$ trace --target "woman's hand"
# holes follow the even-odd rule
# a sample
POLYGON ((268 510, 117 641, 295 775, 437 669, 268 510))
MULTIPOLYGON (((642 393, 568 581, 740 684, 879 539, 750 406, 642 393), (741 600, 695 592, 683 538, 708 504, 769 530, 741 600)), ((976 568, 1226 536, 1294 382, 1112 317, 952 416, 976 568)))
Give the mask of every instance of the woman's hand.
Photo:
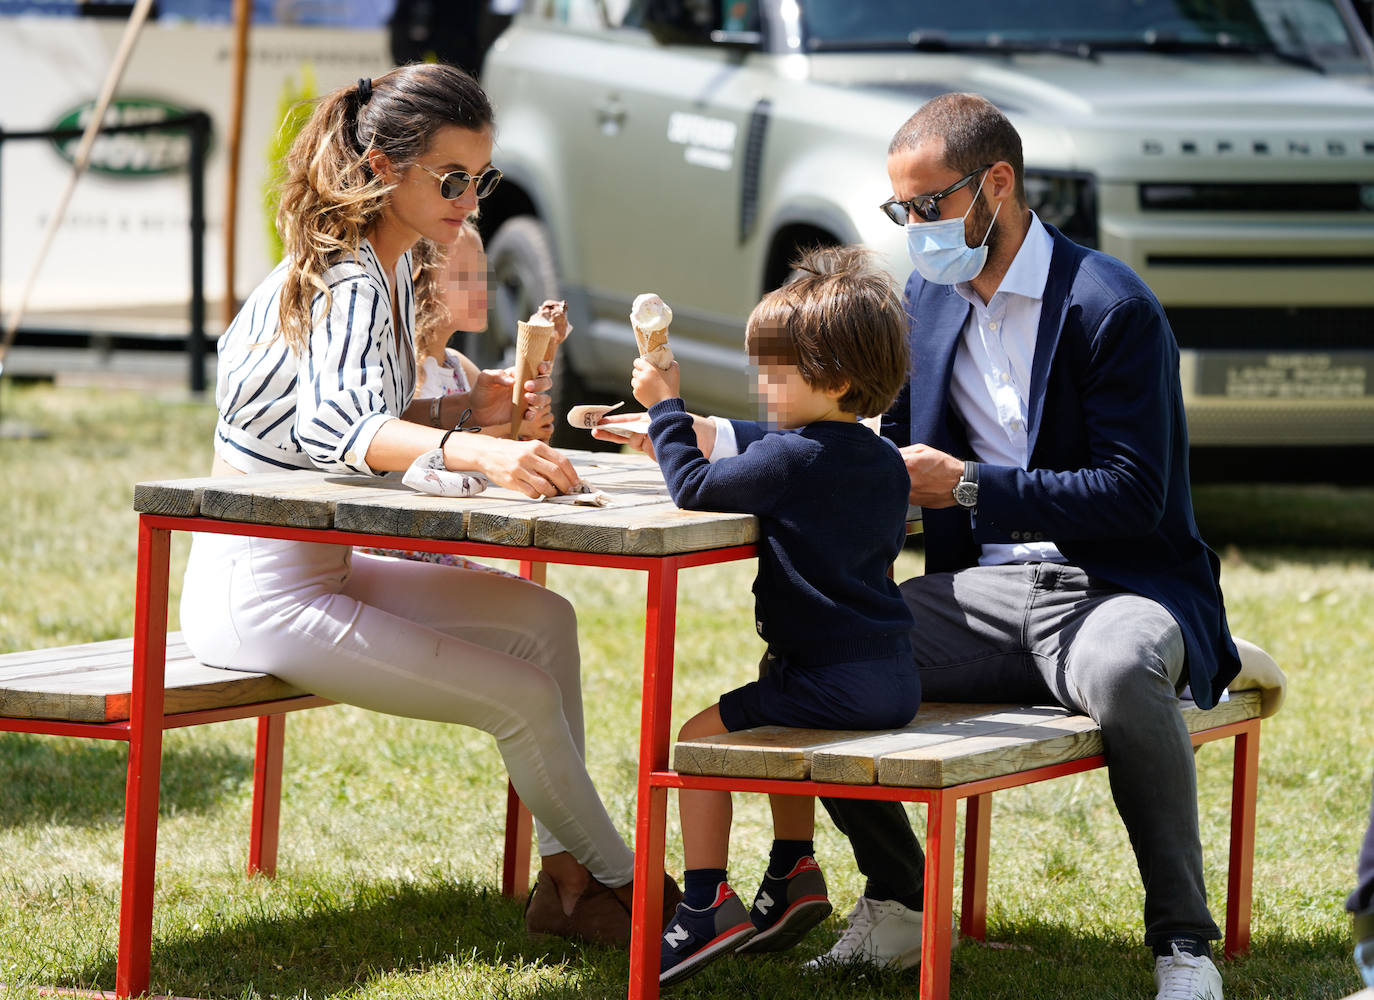
MULTIPOLYGON (((470 423, 483 427, 511 423, 513 409, 511 399, 515 378, 513 369, 491 369, 481 371, 468 395, 467 405, 472 411, 470 423)), ((547 362, 540 362, 538 377, 525 382, 524 402, 526 409, 522 417, 522 424, 528 422, 532 428, 547 425, 549 436, 552 432, 551 397, 547 394, 553 383, 549 373, 551 365, 547 362)))
POLYGON ((659 369, 650 362, 642 358, 637 358, 634 362, 634 369, 631 381, 634 398, 643 406, 648 408, 663 400, 680 396, 680 368, 675 360, 666 371, 659 369))
POLYGON ((458 434, 449 437, 445 445, 444 456, 446 466, 451 469, 477 469, 498 485, 515 490, 533 498, 553 496, 568 492, 580 483, 579 477, 566 457, 542 441, 537 440, 517 442, 478 435, 458 434))

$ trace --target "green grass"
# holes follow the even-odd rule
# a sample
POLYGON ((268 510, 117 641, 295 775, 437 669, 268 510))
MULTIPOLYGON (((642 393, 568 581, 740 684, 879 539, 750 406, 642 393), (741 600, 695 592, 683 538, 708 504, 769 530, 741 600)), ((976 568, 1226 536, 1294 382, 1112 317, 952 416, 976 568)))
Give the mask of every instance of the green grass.
MULTIPOLYGON (((248 721, 171 732, 166 736, 152 976, 153 992, 195 997, 535 998, 624 997, 628 963, 624 951, 526 939, 518 906, 497 894, 504 777, 491 739, 474 731, 335 707, 289 717, 279 874, 276 879, 244 879, 254 730, 248 721)), ((1228 998, 1336 998, 1355 991, 1344 904, 1369 805, 1374 647, 1374 490, 1211 487, 1199 492, 1199 520, 1224 559, 1224 582, 1233 629, 1266 647, 1289 673, 1289 702, 1263 733, 1251 953, 1222 967, 1228 998)), ((0 651, 121 636, 131 631, 136 518, 129 509, 134 481, 205 474, 212 407, 126 392, 6 386, 3 415, 48 429, 43 442, 1 441, 0 651)), ((1142 890, 1101 771, 995 796, 988 946, 965 943, 953 953, 953 998, 1145 998, 1153 994, 1148 957, 1139 945, 1142 890)), ((41 985, 113 988, 125 749, 92 741, 0 733, 0 978, 19 997, 36 996, 41 985)), ((640 574, 554 566, 549 583, 577 604, 586 668, 590 769, 620 830, 632 830, 644 581, 640 574)), ((746 679, 759 651, 750 618, 748 566, 693 569, 681 578, 674 722, 746 679)), ((804 976, 798 961, 827 947, 861 884, 843 840, 821 819, 816 847, 840 912, 789 956, 720 962, 676 991, 679 996, 907 997, 917 993, 914 974, 804 976)), ((1200 805, 1208 881, 1218 916, 1224 900, 1230 764, 1226 748, 1209 745, 1199 752, 1200 805)), ((754 797, 738 796, 733 869, 737 889, 751 894, 769 843, 766 806, 754 797)), ((173 548, 174 592, 186 553, 181 539, 173 548)), ((904 553, 899 574, 919 571, 920 552, 904 553)), ((669 867, 682 870, 676 837, 669 835, 669 867)))

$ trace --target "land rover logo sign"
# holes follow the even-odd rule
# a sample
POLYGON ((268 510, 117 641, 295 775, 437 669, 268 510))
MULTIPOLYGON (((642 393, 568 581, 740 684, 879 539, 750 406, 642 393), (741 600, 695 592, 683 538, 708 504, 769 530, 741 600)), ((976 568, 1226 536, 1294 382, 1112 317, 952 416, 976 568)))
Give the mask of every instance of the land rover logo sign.
MULTIPOLYGON (((190 137, 184 126, 175 126, 164 130, 97 135, 93 143, 89 168, 93 172, 130 177, 161 175, 186 170, 189 161, 190 137)), ((112 101, 103 124, 110 125, 144 124, 184 116, 187 110, 156 99, 126 98, 112 101)), ((52 125, 54 129, 83 129, 94 111, 94 101, 79 105, 64 114, 52 125)), ((74 162, 80 143, 80 137, 68 139, 54 139, 53 145, 58 154, 69 162, 74 162)))

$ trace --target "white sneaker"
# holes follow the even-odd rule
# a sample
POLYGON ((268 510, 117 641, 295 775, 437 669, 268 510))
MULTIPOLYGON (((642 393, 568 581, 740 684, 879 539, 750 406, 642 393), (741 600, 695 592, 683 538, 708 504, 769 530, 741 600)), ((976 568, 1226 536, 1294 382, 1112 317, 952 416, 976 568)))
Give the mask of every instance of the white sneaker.
POLYGON ((848 926, 830 951, 805 964, 808 969, 819 969, 828 965, 846 963, 866 963, 882 968, 903 969, 919 965, 922 941, 922 913, 893 900, 877 901, 861 895, 848 918, 848 926))
POLYGON ((1156 958, 1155 979, 1158 991, 1156 1000, 1223 1000, 1222 983, 1218 970, 1210 958, 1182 953, 1175 943, 1170 956, 1160 956, 1156 958))

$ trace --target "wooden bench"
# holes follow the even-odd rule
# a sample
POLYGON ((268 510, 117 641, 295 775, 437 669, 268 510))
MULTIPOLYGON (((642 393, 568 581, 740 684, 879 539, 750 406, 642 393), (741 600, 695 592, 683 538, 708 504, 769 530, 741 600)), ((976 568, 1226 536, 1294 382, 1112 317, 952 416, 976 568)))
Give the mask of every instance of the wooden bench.
MULTIPOLYGON (((160 780, 160 747, 133 747, 135 736, 131 720, 132 690, 132 638, 113 640, 0 655, 0 731, 83 737, 131 742, 128 792, 139 782, 160 780), (135 773, 135 760, 141 757, 144 765, 135 773)), ((258 717, 248 873, 275 873, 285 712, 333 704, 268 675, 206 666, 194 660, 178 632, 168 636, 161 731, 239 718, 258 717)), ((156 841, 133 844, 136 858, 152 858, 156 841)), ((144 839, 155 838, 155 826, 144 839)))
MULTIPOLYGON (((206 666, 195 660, 177 632, 168 635, 161 715, 142 727, 134 717, 133 640, 128 638, 0 655, 0 731, 18 732, 124 741, 130 745, 126 784, 119 951, 122 967, 127 960, 139 963, 145 983, 149 955, 133 955, 136 925, 151 922, 151 875, 155 863, 157 792, 161 771, 161 733, 166 730, 235 719, 258 718, 247 873, 272 876, 276 865, 286 712, 335 704, 329 700, 299 690, 271 675, 206 666), (152 787, 151 818, 146 822, 134 822, 139 804, 148 805, 139 788, 152 787), (147 899, 130 887, 148 885, 147 899)), ((522 896, 528 889, 531 838, 529 815, 508 785, 502 892, 522 896)))
MULTIPOLYGON (((942 1000, 948 997, 953 900, 955 820, 958 800, 967 800, 959 931, 966 936, 982 940, 986 930, 986 891, 992 792, 1104 766, 1101 731, 1091 719, 1060 708, 1015 705, 923 704, 911 726, 885 732, 835 732, 770 726, 677 742, 673 759, 675 780, 664 783, 683 787, 919 802, 927 804, 926 863, 920 998, 942 1000)), ((1228 958, 1248 950, 1261 691, 1244 689, 1207 712, 1186 701, 1182 712, 1194 745, 1227 738, 1235 738, 1225 951, 1228 958)))

